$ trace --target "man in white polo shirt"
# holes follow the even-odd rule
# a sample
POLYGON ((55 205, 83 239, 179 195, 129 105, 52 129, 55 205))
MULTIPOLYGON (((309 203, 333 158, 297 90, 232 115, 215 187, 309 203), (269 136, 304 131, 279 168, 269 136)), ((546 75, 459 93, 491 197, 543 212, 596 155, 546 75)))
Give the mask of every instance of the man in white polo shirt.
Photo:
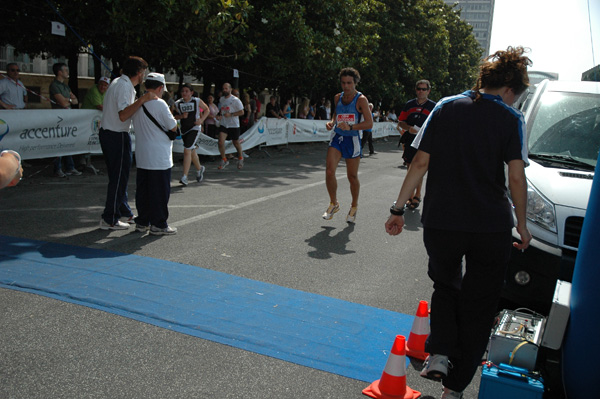
POLYGON ((122 65, 122 75, 114 80, 106 92, 103 104, 103 113, 99 135, 100 142, 107 168, 107 172, 109 180, 105 208, 100 221, 100 228, 104 230, 121 230, 128 229, 130 224, 134 223, 134 216, 128 203, 127 187, 132 160, 132 149, 129 131, 133 114, 147 101, 158 99, 157 95, 152 92, 148 92, 136 100, 135 86, 142 82, 148 65, 141 57, 129 57, 122 65), (127 224, 118 220, 122 217, 127 218, 127 224))

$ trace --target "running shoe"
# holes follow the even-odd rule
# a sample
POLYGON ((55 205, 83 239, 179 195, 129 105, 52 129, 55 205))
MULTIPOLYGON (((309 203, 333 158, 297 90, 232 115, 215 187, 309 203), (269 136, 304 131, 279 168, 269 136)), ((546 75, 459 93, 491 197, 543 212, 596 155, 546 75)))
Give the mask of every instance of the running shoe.
POLYGON ((164 228, 159 228, 151 225, 149 233, 152 235, 173 235, 177 233, 177 228, 175 228, 168 226, 164 228))
POLYGON ((64 174, 68 176, 74 175, 75 176, 83 175, 81 174, 83 173, 77 170, 78 169, 73 168, 73 169, 65 171, 64 174))
POLYGON ((323 219, 327 220, 331 220, 334 214, 339 211, 340 208, 339 203, 333 204, 334 203, 330 203, 329 206, 326 211, 323 215, 323 219))
POLYGON ((444 387, 441 399, 462 399, 463 397, 463 393, 461 392, 457 392, 444 387))
POLYGON ((202 182, 204 178, 205 166, 201 165, 200 169, 197 173, 197 175, 196 179, 198 183, 202 182))
POLYGON ((422 377, 436 381, 440 381, 448 375, 448 369, 450 366, 448 356, 442 355, 429 355, 424 362, 424 366, 420 374, 422 377))
POLYGON ((66 174, 60 169, 56 171, 55 172, 55 176, 61 178, 65 178, 66 176, 66 174))
POLYGON ((183 175, 180 180, 179 182, 183 185, 186 186, 188 185, 188 179, 186 175, 183 175))
POLYGON ((131 225, 136 223, 135 221, 135 217, 137 216, 133 215, 129 217, 125 222, 129 224, 131 224, 131 225))
POLYGON ((222 159, 219 164, 218 169, 221 170, 225 168, 225 167, 229 165, 229 161, 227 160, 222 159))
POLYGON ((129 228, 129 224, 118 221, 117 220, 115 224, 110 224, 104 221, 104 219, 101 219, 100 224, 100 229, 105 230, 126 230, 129 228))
POLYGON ((243 158, 239 158, 238 160, 237 167, 238 169, 242 169, 244 165, 244 160, 243 158))
POLYGON ((349 223, 355 223, 356 216, 357 212, 357 207, 351 207, 346 219, 346 222, 349 223))

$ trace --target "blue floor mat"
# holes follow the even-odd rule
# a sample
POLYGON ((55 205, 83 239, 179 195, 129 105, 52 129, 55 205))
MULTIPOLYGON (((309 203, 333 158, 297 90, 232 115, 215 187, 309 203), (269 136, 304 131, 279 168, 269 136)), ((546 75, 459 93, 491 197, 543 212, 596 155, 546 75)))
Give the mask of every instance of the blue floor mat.
POLYGON ((0 236, 0 287, 15 289, 94 308, 179 332, 313 368, 368 382, 380 378, 396 335, 408 336, 414 317, 402 314, 217 272, 199 267, 151 258, 108 251, 4 236, 0 236))

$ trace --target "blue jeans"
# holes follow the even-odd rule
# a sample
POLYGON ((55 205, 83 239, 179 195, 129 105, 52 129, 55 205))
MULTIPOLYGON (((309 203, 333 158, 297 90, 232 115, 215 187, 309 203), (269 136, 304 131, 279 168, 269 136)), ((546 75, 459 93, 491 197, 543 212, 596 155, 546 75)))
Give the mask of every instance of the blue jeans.
POLYGON ((424 243, 429 257, 428 274, 434 284, 434 290, 431 301, 431 332, 427 340, 425 348, 428 353, 448 356, 453 367, 448 370, 448 376, 442 380, 444 386, 461 393, 470 383, 479 365, 486 348, 496 312, 512 247, 511 230, 495 233, 476 233, 425 228, 423 234, 424 243), (463 277, 463 256, 465 260, 465 272, 463 277))
POLYGON ((109 181, 107 191, 105 207, 102 217, 107 224, 114 224, 122 217, 129 217, 133 216, 128 200, 127 188, 130 170, 132 163, 132 150, 131 139, 128 132, 117 132, 106 130, 101 128, 99 132, 99 136, 101 147, 107 167, 107 172, 109 181))
POLYGON ((62 169, 61 166, 61 158, 65 158, 64 159, 65 168, 64 171, 70 171, 74 169, 74 162, 72 156, 65 156, 63 157, 59 157, 55 158, 54 163, 54 171, 55 173, 62 169))

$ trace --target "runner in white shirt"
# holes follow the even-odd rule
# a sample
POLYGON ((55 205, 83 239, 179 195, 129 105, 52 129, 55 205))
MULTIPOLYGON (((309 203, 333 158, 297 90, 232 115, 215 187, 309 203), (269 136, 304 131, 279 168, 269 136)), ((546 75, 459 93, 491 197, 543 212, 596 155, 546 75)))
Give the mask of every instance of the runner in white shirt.
POLYGON ((219 102, 219 114, 216 119, 220 120, 218 144, 221 160, 218 169, 224 169, 229 163, 226 157, 225 150, 225 139, 231 140, 238 153, 238 169, 242 169, 244 162, 242 147, 239 141, 240 129, 239 116, 244 115, 244 108, 240 99, 232 95, 232 86, 228 83, 224 83, 222 90, 222 96, 219 102))

